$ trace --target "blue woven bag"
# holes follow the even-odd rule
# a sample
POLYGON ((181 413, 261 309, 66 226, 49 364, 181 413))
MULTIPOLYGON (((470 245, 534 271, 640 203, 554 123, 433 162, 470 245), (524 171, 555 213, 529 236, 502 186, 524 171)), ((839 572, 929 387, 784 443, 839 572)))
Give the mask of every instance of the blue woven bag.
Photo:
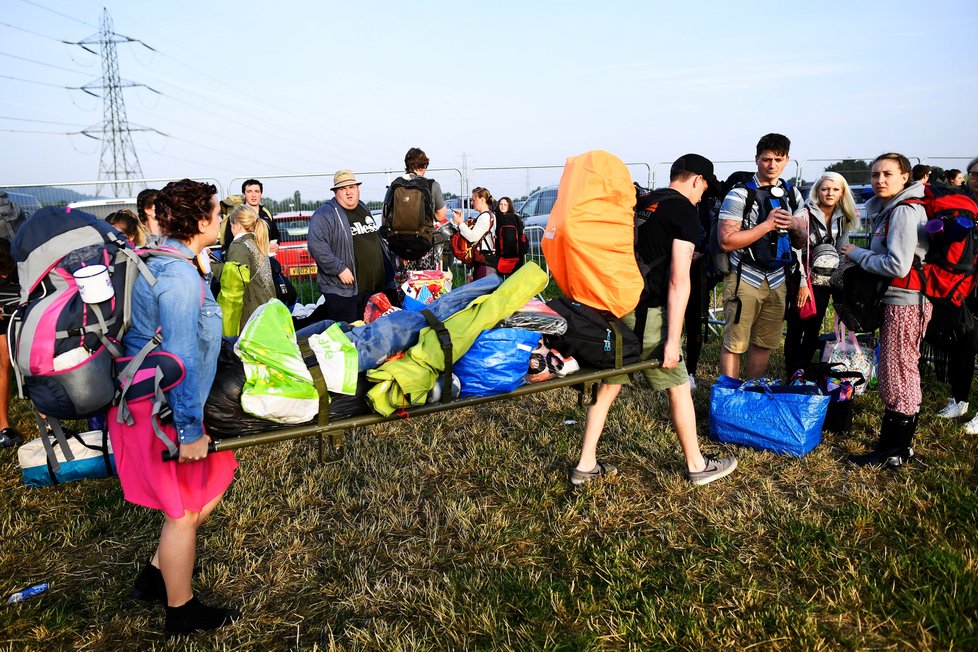
POLYGON ((831 397, 824 394, 815 386, 793 385, 786 386, 768 379, 755 379, 743 383, 737 379, 721 375, 712 387, 709 420, 711 438, 724 443, 732 443, 791 456, 802 457, 816 447, 822 441, 822 428, 831 397))

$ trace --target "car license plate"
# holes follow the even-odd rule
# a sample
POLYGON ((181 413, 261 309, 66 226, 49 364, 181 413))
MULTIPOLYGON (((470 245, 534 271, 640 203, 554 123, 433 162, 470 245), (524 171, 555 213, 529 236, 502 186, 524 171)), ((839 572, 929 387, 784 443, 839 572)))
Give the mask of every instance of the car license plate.
POLYGON ((289 270, 289 275, 294 277, 297 276, 308 276, 317 274, 317 269, 314 265, 312 266, 300 266, 294 267, 289 270))

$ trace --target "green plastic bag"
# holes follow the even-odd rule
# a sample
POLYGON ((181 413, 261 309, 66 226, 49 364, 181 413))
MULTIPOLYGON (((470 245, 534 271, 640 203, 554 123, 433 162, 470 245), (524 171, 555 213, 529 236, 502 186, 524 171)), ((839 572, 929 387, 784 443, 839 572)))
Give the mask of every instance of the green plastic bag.
POLYGON ((297 344, 291 315, 287 307, 279 300, 273 299, 256 310, 246 324, 234 348, 235 352, 243 362, 246 379, 241 396, 242 410, 254 416, 285 424, 296 424, 308 422, 317 416, 320 402, 311 374, 305 365, 297 344))
POLYGON ((310 347, 315 355, 329 391, 347 395, 356 395, 358 380, 359 360, 357 350, 348 337, 342 330, 339 323, 335 323, 322 333, 311 335, 308 340, 310 347))

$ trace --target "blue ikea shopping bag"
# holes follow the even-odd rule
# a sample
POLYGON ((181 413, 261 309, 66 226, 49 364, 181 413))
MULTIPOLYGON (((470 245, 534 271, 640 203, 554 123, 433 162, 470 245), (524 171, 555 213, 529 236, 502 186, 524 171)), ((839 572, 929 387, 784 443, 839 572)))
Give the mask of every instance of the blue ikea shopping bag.
POLYGON ((453 370, 461 384, 461 397, 487 396, 511 392, 524 383, 533 349, 540 343, 541 333, 521 329, 507 328, 497 328, 482 331, 467 352, 454 363, 453 370))
POLYGON ((795 385, 784 386, 765 379, 756 379, 745 382, 721 375, 712 387, 709 420, 711 437, 717 441, 742 445, 761 450, 801 457, 816 447, 822 440, 822 428, 831 397, 824 394, 815 386, 795 385))

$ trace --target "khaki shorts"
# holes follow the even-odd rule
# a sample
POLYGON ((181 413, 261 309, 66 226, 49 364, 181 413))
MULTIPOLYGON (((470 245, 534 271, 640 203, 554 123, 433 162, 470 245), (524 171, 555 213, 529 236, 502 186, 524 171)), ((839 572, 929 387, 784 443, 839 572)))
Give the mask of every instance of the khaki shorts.
MULTIPOLYGON (((643 361, 651 357, 662 358, 664 345, 667 335, 667 324, 665 320, 665 307, 649 308, 642 340, 643 349, 640 357, 643 361)), ((643 370, 646 379, 651 388, 658 390, 663 390, 689 383, 689 378, 685 363, 682 358, 677 365, 671 369, 667 369, 659 367, 643 370)), ((624 385, 629 384, 629 375, 621 375, 607 378, 603 380, 603 384, 615 384, 624 385)), ((634 328, 636 321, 636 315, 634 311, 621 318, 628 328, 634 328)))
POLYGON ((783 329, 787 288, 784 282, 778 288, 771 290, 766 279, 758 289, 741 280, 735 297, 737 275, 735 271, 726 275, 723 285, 723 299, 725 322, 723 345, 726 350, 738 354, 746 352, 750 345, 773 350, 780 347, 783 329), (738 307, 737 296, 742 305, 739 323, 734 323, 738 307))

